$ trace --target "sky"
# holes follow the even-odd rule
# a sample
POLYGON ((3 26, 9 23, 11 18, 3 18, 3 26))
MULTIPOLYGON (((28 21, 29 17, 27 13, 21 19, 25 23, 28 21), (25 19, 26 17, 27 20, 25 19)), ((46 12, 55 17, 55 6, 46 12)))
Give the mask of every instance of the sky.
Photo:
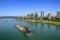
POLYGON ((36 11, 40 17, 41 13, 41 11, 45 11, 44 12, 45 17, 48 13, 50 13, 53 15, 56 15, 56 12, 59 11, 60 11, 60 0, 0 0, 0 16, 26 16, 28 14, 34 13, 34 15, 36 11))

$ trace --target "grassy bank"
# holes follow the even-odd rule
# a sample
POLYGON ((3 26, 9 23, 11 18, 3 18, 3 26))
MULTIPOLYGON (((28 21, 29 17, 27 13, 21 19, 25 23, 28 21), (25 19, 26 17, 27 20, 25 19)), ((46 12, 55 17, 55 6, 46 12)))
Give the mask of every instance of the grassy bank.
POLYGON ((46 24, 52 24, 60 26, 60 22, 56 22, 52 21, 44 20, 32 19, 18 19, 18 18, 15 20, 21 20, 31 22, 36 22, 46 24))

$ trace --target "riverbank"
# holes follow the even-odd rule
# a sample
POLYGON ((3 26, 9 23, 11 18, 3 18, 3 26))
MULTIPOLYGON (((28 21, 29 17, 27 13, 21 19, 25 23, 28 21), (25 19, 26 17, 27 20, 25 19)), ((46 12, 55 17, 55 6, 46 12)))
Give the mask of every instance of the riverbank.
POLYGON ((59 26, 60 26, 60 22, 57 22, 45 20, 41 20, 29 19, 15 19, 17 20, 21 20, 30 22, 34 22, 46 24, 53 24, 59 26))

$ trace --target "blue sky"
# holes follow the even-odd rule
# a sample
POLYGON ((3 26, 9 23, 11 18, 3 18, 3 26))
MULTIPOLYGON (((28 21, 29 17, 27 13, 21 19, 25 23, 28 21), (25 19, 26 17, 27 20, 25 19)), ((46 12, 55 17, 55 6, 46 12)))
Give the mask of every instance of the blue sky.
POLYGON ((29 13, 30 14, 31 13, 35 13, 37 11, 40 17, 40 12, 43 11, 44 11, 44 15, 48 15, 46 14, 51 13, 52 15, 56 15, 56 11, 60 11, 60 0, 0 0, 0 16, 20 16, 20 15, 24 16, 28 14, 29 13))

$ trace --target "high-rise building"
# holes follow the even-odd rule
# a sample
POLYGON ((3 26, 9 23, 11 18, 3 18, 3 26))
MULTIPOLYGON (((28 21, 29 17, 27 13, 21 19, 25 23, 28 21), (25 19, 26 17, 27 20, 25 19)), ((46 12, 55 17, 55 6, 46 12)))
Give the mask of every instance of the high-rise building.
POLYGON ((35 18, 38 18, 38 15, 36 11, 35 14, 35 18))
POLYGON ((41 11, 41 16, 40 20, 43 20, 44 16, 44 11, 41 11))
POLYGON ((48 14, 46 17, 49 19, 51 19, 52 15, 53 14, 49 13, 48 14))
POLYGON ((56 17, 59 18, 60 18, 60 11, 57 11, 57 13, 56 17))
POLYGON ((30 18, 35 18, 33 13, 31 13, 30 18))
POLYGON ((30 14, 29 15, 28 13, 27 18, 30 18, 30 14))
POLYGON ((41 11, 41 18, 44 18, 44 11, 41 11))

